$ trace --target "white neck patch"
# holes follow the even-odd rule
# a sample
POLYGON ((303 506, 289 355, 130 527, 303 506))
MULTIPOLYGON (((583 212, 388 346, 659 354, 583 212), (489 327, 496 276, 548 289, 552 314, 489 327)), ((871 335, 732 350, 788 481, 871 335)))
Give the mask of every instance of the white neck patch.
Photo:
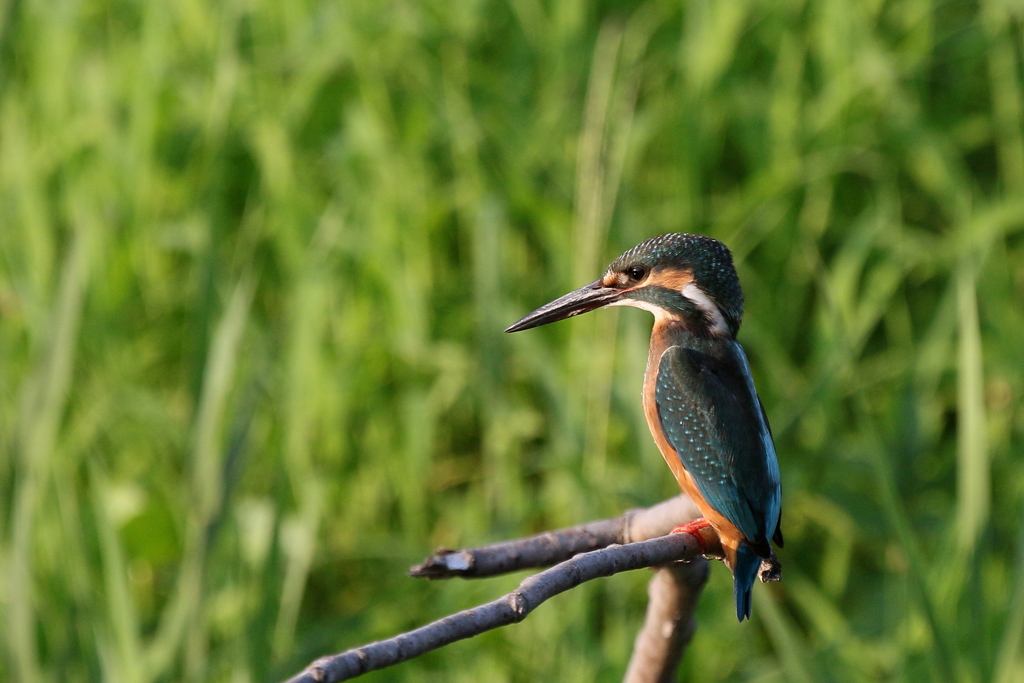
MULTIPOLYGON (((683 287, 681 294, 694 304, 703 313, 711 320, 710 332, 717 336, 728 337, 732 334, 719 308, 707 294, 691 281, 683 287)), ((607 305, 608 306, 630 306, 651 312, 657 321, 672 319, 677 319, 664 309, 652 303, 638 299, 624 298, 607 305)))
POLYGON ((729 328, 719 308, 703 290, 692 282, 685 285, 682 290, 682 295, 692 302, 710 319, 711 323, 710 331, 714 334, 720 336, 729 336, 730 332, 729 328))

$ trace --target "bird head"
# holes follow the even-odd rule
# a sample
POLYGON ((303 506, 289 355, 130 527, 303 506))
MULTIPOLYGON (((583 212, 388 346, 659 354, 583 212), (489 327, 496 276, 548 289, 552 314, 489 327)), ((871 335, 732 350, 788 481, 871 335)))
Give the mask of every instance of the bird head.
POLYGON ((678 322, 695 334, 734 338, 740 326, 743 306, 743 295, 729 250, 722 242, 702 235, 671 233, 649 239, 624 253, 610 264, 602 277, 535 310, 504 331, 515 332, 554 322, 606 306, 632 306, 653 312, 657 320, 678 322))

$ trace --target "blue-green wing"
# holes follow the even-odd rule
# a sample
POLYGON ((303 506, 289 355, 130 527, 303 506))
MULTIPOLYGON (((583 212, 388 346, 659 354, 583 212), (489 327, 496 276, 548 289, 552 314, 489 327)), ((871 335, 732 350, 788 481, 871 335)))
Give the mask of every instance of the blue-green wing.
POLYGON ((659 418, 666 437, 708 503, 738 528, 748 541, 761 550, 767 550, 767 540, 777 529, 780 515, 781 491, 778 467, 772 438, 752 382, 745 356, 737 343, 733 342, 722 356, 715 357, 697 350, 676 346, 665 351, 660 362, 655 395, 659 418))

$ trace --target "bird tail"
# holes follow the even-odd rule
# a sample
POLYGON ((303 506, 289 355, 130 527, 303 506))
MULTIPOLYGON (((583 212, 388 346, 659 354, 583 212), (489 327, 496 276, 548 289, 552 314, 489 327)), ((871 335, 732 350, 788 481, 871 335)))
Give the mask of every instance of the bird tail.
POLYGON ((751 612, 752 590, 761 563, 761 559, 748 544, 741 542, 737 548, 735 564, 733 568, 734 584, 734 596, 736 605, 737 615, 740 622, 750 617, 751 612))

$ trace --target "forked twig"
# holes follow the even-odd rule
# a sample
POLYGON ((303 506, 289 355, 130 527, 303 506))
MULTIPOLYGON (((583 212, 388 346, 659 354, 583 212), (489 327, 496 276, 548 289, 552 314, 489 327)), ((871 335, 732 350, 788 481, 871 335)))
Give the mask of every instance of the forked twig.
POLYGON ((693 631, 692 613, 707 574, 707 565, 700 555, 721 555, 719 539, 711 528, 702 529, 700 540, 688 533, 666 535, 673 527, 698 515, 690 499, 680 496, 646 509, 632 510, 619 517, 475 549, 458 551, 442 550, 410 570, 410 575, 435 579, 453 577, 476 578, 559 563, 524 580, 515 591, 482 606, 454 614, 407 633, 316 660, 288 683, 333 683, 403 662, 445 645, 521 620, 546 600, 590 580, 645 567, 659 567, 650 587, 651 599, 645 625, 638 638, 626 679, 629 683, 653 683, 670 678, 693 631))
POLYGON ((332 683, 349 679, 367 672, 397 664, 448 644, 503 626, 521 621, 541 603, 584 582, 621 572, 700 557, 701 546, 691 534, 680 533, 627 545, 615 545, 580 555, 524 580, 516 591, 477 608, 460 612, 410 632, 341 653, 316 660, 303 672, 291 680, 295 683, 332 683))

